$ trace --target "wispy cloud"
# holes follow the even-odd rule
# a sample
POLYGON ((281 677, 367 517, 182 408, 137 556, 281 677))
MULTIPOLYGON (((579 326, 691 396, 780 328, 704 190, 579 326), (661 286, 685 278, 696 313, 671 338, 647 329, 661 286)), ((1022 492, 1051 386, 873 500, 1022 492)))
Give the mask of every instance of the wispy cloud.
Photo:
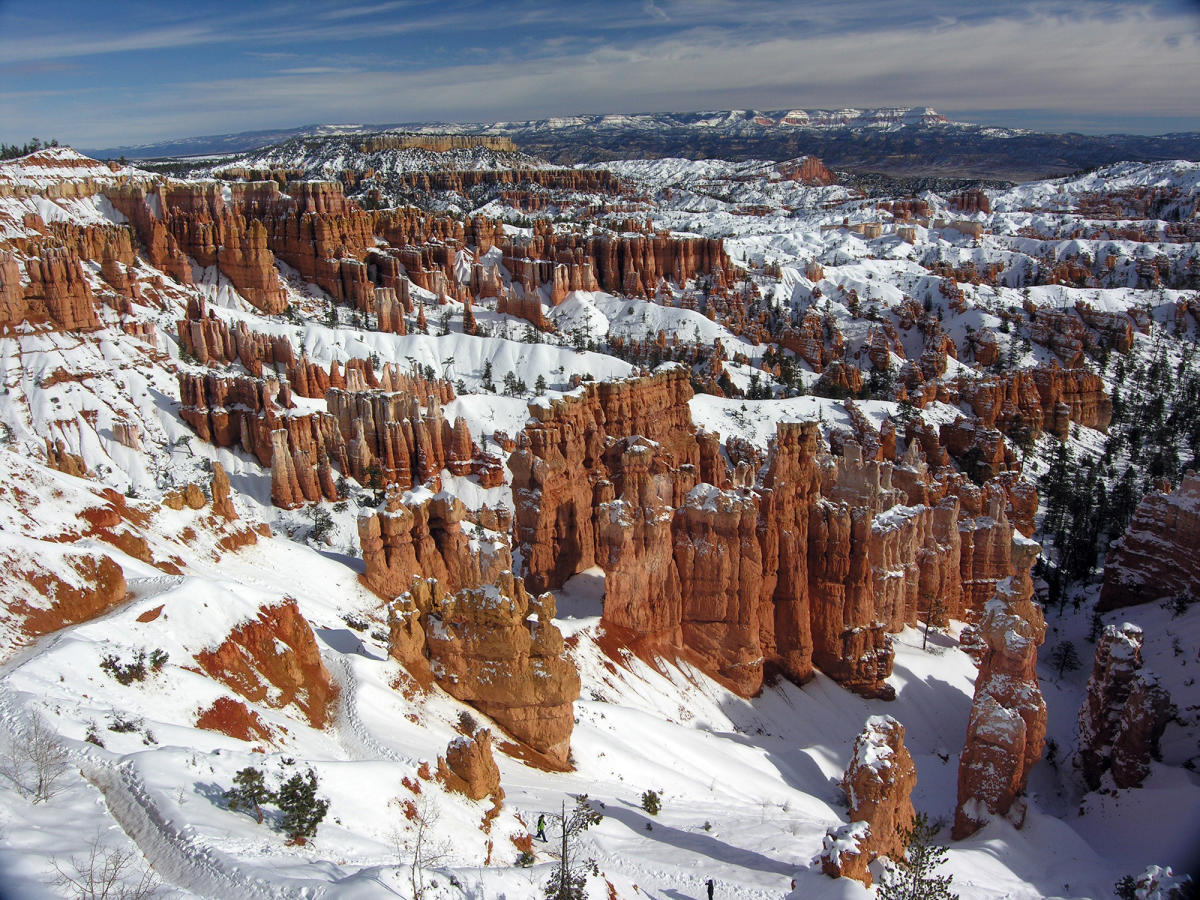
POLYGON ((394 1, 367 5, 344 7, 328 10, 319 14, 318 18, 326 20, 352 18, 377 15, 399 9, 410 8, 416 5, 410 0, 392 0, 394 1))
POLYGON ((643 5, 643 11, 649 15, 663 21, 670 21, 670 17, 665 10, 655 4, 654 0, 647 0, 643 5))

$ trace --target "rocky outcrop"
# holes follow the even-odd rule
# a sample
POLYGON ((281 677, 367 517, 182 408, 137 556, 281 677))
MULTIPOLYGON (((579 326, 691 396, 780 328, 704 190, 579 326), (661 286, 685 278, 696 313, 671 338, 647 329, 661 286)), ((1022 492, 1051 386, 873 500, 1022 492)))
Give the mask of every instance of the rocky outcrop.
POLYGON ((818 468, 819 432, 816 423, 780 423, 776 425, 776 433, 758 490, 761 527, 756 524, 761 550, 762 580, 761 596, 766 606, 758 615, 764 655, 774 659, 788 676, 798 681, 805 681, 813 675, 813 612, 809 572, 810 528, 821 486, 818 468))
POLYGON ((270 731, 255 712, 249 710, 245 703, 226 696, 216 698, 212 705, 202 710, 197 714, 196 723, 197 728, 219 732, 236 739, 248 742, 269 739, 270 731))
MULTIPOLYGON (((761 687, 763 676, 762 612, 763 576, 763 555, 757 532, 758 508, 752 494, 744 488, 724 490, 702 483, 690 489, 674 518, 674 568, 677 573, 682 644, 705 660, 707 669, 741 695, 753 694, 761 687)), ((803 671, 796 677, 808 677, 803 671)))
POLYGON ((1200 593, 1200 554, 1195 552, 1200 543, 1200 475, 1188 471, 1176 491, 1151 491, 1141 500, 1124 535, 1110 547, 1105 563, 1103 584, 1097 609, 1103 611, 1145 603, 1182 598, 1194 600, 1200 593))
POLYGON ((557 769, 569 767, 570 736, 573 726, 573 704, 581 689, 576 667, 563 655, 563 637, 552 621, 555 610, 553 594, 531 596, 520 579, 505 571, 494 582, 446 593, 435 579, 419 577, 412 581, 412 590, 400 596, 392 606, 390 652, 421 680, 429 674, 448 693, 492 718, 505 731, 537 753, 541 763, 557 769))
POLYGON ((1030 333, 1033 342, 1051 349, 1063 362, 1067 368, 1076 368, 1082 365, 1084 356, 1084 340, 1086 329, 1082 320, 1071 312, 1048 307, 1037 307, 1035 313, 1036 317, 1030 333))
POLYGON ((1015 532, 1012 539, 1011 575, 997 585, 995 594, 987 603, 977 629, 986 647, 981 663, 958 775, 958 797, 953 835, 958 840, 975 832, 993 815, 1009 815, 1019 824, 1023 821, 1023 806, 1018 802, 1032 767, 1042 754, 1046 723, 1046 707, 1039 688, 1036 671, 1037 649, 1045 637, 1045 619, 1034 599, 1030 571, 1039 549, 1037 544, 1015 532))
MULTIPOLYGON (((675 484, 669 467, 663 464, 650 440, 629 437, 617 443, 608 455, 620 480, 620 494, 614 497, 615 487, 609 482, 597 483, 596 491, 595 529, 595 560, 606 572, 605 621, 622 630, 662 652, 682 645, 682 593, 673 553, 672 526, 675 507, 675 484)), ((691 485, 680 485, 681 490, 689 490, 691 485)))
POLYGON ((1077 301, 1074 308, 1084 322, 1099 333, 1101 345, 1121 353, 1125 353, 1132 349, 1134 342, 1132 321, 1125 312, 1107 312, 1095 309, 1083 301, 1077 301))
POLYGON ((1077 763, 1089 788, 1098 789, 1105 772, 1110 771, 1117 786, 1124 788, 1139 786, 1149 772, 1150 758, 1157 756, 1159 740, 1173 712, 1169 696, 1153 675, 1143 669, 1141 653, 1143 634, 1141 629, 1129 623, 1107 626, 1097 645, 1092 671, 1078 721, 1077 763))
POLYGON ((485 729, 479 729, 472 735, 455 738, 448 745, 446 755, 438 758, 436 773, 438 779, 447 790, 459 793, 476 802, 491 795, 497 804, 503 800, 504 792, 500 785, 500 774, 493 757, 491 733, 485 729))
POLYGON ((986 214, 991 212, 990 201, 985 191, 981 189, 968 189, 948 198, 950 209, 965 213, 982 213, 986 214))
POLYGON ((231 494, 231 488, 228 476, 222 464, 214 461, 212 465, 212 479, 211 486, 212 510, 214 514, 228 521, 237 520, 238 516, 233 505, 231 494))
POLYGON ((52 441, 48 437, 45 441, 46 466, 62 473, 82 478, 88 474, 86 464, 82 456, 70 452, 62 439, 52 441))
MULTIPOLYGON (((290 387, 273 376, 257 379, 242 376, 223 378, 212 372, 202 376, 180 371, 181 416, 202 439, 224 447, 239 446, 272 470, 272 501, 283 509, 321 500, 340 500, 333 471, 357 478, 360 483, 377 489, 393 483, 405 488, 436 479, 445 467, 457 475, 474 474, 484 486, 494 486, 501 473, 497 457, 480 452, 461 421, 452 425, 442 416, 441 397, 454 398, 449 384, 402 376, 387 366, 375 389, 351 391, 331 387, 326 394, 327 412, 303 412, 295 408, 290 387), (426 388, 425 405, 405 389, 426 388)), ((361 386, 367 379, 362 366, 348 366, 344 381, 336 366, 331 366, 330 381, 361 386)))
POLYGON ((855 741, 853 755, 842 782, 848 804, 851 826, 861 822, 867 827, 847 830, 844 825, 827 835, 821 859, 823 872, 832 877, 852 877, 870 887, 873 881, 866 865, 880 855, 904 860, 907 847, 907 834, 916 818, 910 795, 916 783, 916 767, 904 743, 904 727, 891 716, 871 716, 855 741))
POLYGON ((79 550, 66 554, 54 572, 38 566, 27 569, 18 561, 7 569, 7 578, 14 583, 28 583, 31 597, 39 598, 35 603, 14 604, 13 612, 22 617, 21 631, 32 636, 50 633, 65 626, 88 620, 113 608, 126 600, 127 586, 122 567, 105 552, 79 550))
MULTIPOLYGON (((561 586, 567 578, 596 564, 596 531, 594 511, 604 495, 598 492, 611 473, 605 454, 608 443, 639 434, 661 445, 662 463, 677 467, 682 464, 699 465, 699 450, 687 405, 692 393, 686 375, 680 368, 625 382, 585 383, 581 394, 530 405, 531 422, 527 425, 509 461, 516 504, 516 538, 521 546, 529 585, 536 591, 561 586)), ((619 468, 619 459, 610 460, 619 468)))
POLYGON ((985 427, 976 419, 959 417, 952 423, 940 425, 939 437, 947 452, 956 459, 967 473, 978 482, 988 480, 1018 465, 1015 453, 1009 448, 999 430, 985 427))
POLYGON ((469 539, 461 527, 468 514, 462 502, 452 495, 442 493, 417 504, 405 505, 399 488, 392 486, 388 490, 383 510, 359 517, 358 528, 365 567, 362 582, 382 597, 392 599, 410 590, 413 577, 435 578, 449 592, 493 583, 512 566, 512 555, 507 545, 499 541, 469 539))
POLYGON ((836 175, 818 158, 814 156, 805 156, 786 161, 775 166, 775 169, 784 180, 794 181, 813 186, 823 186, 837 183, 836 175))
POLYGON ((957 610, 951 610, 950 615, 957 618, 978 619, 1002 582, 1012 576, 1014 529, 1007 516, 1004 493, 995 482, 981 490, 971 485, 960 485, 958 492, 962 511, 958 523, 960 545, 959 573, 962 590, 961 603, 957 610))
POLYGON ((26 318, 28 306, 21 283, 21 275, 20 268, 15 256, 11 251, 0 250, 0 327, 17 324, 26 318))
POLYGON ((27 311, 47 316, 64 331, 91 331, 101 327, 90 286, 84 274, 79 257, 71 251, 63 249, 46 249, 43 256, 30 258, 25 264, 30 283, 23 289, 27 311))
POLYGON ((1120 724, 1114 737, 1111 755, 1111 771, 1115 784, 1120 788, 1139 787, 1150 772, 1150 759, 1159 759, 1159 742, 1175 711, 1168 692, 1153 673, 1142 671, 1135 677, 1123 709, 1120 724))
POLYGON ((550 284, 552 294, 566 295, 564 290, 603 290, 610 293, 623 293, 627 296, 654 297, 660 277, 682 286, 700 275, 724 286, 727 273, 732 273, 732 264, 720 240, 703 238, 678 238, 662 233, 651 236, 609 236, 589 237, 571 232, 555 232, 545 220, 536 220, 532 236, 526 239, 504 241, 501 245, 503 265, 512 273, 515 281, 522 282, 534 291, 550 284), (556 278, 563 280, 559 290, 555 291, 556 278))
POLYGON ((257 618, 238 626, 214 649, 206 649, 196 654, 196 660, 205 673, 250 701, 277 708, 295 705, 315 728, 324 727, 335 689, 321 660, 312 629, 300 613, 295 601, 288 598, 279 604, 261 609, 257 618))
POLYGON ((1080 369, 1066 370, 1052 366, 1034 368, 1032 373, 1042 402, 1046 430, 1063 440, 1069 436, 1069 423, 1077 423, 1087 427, 1106 430, 1112 419, 1112 399, 1105 391, 1102 379, 1097 374, 1080 369))

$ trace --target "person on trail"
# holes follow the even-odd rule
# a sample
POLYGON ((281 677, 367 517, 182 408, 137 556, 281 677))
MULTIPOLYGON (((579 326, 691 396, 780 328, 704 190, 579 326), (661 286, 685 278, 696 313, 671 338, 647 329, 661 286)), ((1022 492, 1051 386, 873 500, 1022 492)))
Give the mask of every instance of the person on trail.
POLYGON ((706 881, 707 894, 708 900, 713 900, 714 894, 714 882, 711 878, 706 881))
POLYGON ((545 818, 543 814, 539 814, 537 822, 536 836, 544 842, 548 841, 545 834, 545 818))

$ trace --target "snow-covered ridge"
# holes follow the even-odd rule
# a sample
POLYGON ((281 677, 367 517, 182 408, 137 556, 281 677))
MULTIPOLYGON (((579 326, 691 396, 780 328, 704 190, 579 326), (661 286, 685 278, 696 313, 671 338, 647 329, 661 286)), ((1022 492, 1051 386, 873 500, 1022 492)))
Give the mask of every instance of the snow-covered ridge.
POLYGON ((122 178, 141 175, 149 178, 149 174, 127 166, 110 165, 85 156, 67 146, 46 147, 24 156, 0 162, 0 195, 10 195, 17 192, 43 192, 67 184, 75 184, 83 182, 110 183, 122 178))

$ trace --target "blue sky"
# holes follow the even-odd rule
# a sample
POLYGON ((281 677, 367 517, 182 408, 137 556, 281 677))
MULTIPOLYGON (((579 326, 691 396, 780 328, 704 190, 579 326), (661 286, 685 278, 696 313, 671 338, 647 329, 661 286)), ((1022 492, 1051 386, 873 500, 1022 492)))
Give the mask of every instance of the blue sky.
POLYGON ((0 141, 24 141, 33 135, 96 148, 196 135, 309 124, 526 119, 568 114, 755 107, 931 106, 957 119, 1058 131, 1157 133, 1200 129, 1200 3, 1169 0, 1112 3, 1107 0, 868 2, 845 0, 613 0, 607 2, 364 0, 357 2, 176 2, 145 0, 0 0, 0 141))

